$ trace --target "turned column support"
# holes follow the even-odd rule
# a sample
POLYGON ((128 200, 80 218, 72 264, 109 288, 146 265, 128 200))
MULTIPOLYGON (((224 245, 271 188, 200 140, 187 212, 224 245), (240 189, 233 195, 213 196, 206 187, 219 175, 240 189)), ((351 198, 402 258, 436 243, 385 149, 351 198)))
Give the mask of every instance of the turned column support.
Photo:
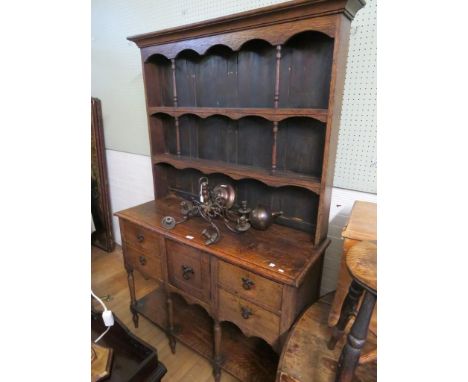
POLYGON ((332 335, 329 341, 328 346, 329 350, 333 350, 336 344, 342 336, 349 321, 352 316, 355 315, 356 308, 359 301, 360 296, 362 295, 363 289, 355 280, 350 285, 348 293, 343 303, 339 319, 337 324, 332 330, 332 335))
MULTIPOLYGON (((177 94, 176 77, 176 72, 175 61, 174 57, 171 61, 172 82, 173 88, 173 105, 174 107, 178 107, 178 98, 177 94)), ((181 155, 180 140, 180 135, 179 118, 175 116, 176 141, 176 147, 177 155, 181 155)))
MULTIPOLYGON (((276 67, 275 80, 274 103, 274 107, 276 110, 279 106, 279 96, 280 74, 281 52, 282 46, 277 44, 276 49, 276 67)), ((273 133, 272 156, 272 164, 271 171, 274 172, 276 171, 277 161, 277 141, 278 125, 278 121, 273 121, 273 133)))
POLYGON ((276 171, 277 163, 277 140, 278 126, 278 122, 276 121, 274 122, 273 123, 273 136, 272 155, 272 169, 271 167, 272 172, 275 172, 276 171))
POLYGON ((280 73, 281 53, 282 45, 277 45, 276 48, 276 63, 275 84, 274 103, 274 107, 277 108, 279 107, 279 95, 280 77, 280 73))
POLYGON ((356 319, 348 335, 346 344, 341 353, 338 364, 336 378, 336 382, 351 382, 356 368, 359 362, 360 355, 367 338, 368 330, 372 314, 376 301, 376 295, 370 292, 366 291, 363 302, 360 308, 356 319))

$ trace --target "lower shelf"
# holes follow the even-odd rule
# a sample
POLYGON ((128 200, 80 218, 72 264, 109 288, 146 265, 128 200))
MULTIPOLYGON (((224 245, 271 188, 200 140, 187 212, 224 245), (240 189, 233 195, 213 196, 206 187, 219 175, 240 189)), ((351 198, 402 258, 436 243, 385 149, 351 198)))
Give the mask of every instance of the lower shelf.
MULTIPOLYGON (((246 338, 236 326, 227 322, 221 323, 222 331, 222 350, 223 360, 222 369, 242 381, 255 382, 263 382, 274 381, 278 364, 278 356, 268 344, 259 338, 246 338)), ((173 302, 175 333, 176 339, 211 361, 213 360, 213 320, 201 307, 194 305, 188 305, 183 298, 177 295, 173 295, 173 302)), ((140 314, 164 330, 167 328, 166 304, 164 291, 159 288, 138 301, 136 309, 140 314)))

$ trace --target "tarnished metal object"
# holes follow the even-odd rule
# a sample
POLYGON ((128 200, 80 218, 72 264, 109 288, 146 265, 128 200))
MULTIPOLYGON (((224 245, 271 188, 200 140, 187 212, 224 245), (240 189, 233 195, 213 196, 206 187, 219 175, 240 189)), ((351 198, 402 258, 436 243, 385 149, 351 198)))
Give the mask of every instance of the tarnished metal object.
POLYGON ((186 200, 182 201, 180 205, 183 220, 178 222, 171 216, 165 216, 161 221, 162 226, 167 229, 172 229, 178 224, 192 217, 199 216, 209 223, 209 227, 203 230, 202 234, 206 239, 205 244, 210 245, 220 241, 221 233, 214 220, 220 217, 226 227, 231 231, 237 233, 241 233, 246 231, 253 227, 257 229, 263 230, 272 224, 274 216, 281 214, 282 212, 271 213, 268 208, 259 205, 253 211, 248 205, 246 200, 242 200, 239 206, 235 206, 236 193, 233 187, 227 184, 220 184, 210 190, 208 177, 201 177, 198 182, 198 201, 195 197, 190 201, 186 200))
POLYGON ((186 221, 188 218, 187 216, 183 216, 185 217, 181 220, 180 221, 176 221, 174 217, 170 216, 166 216, 161 219, 161 224, 163 227, 164 228, 169 230, 174 228, 176 225, 186 221))
POLYGON ((166 216, 162 218, 161 223, 162 227, 169 230, 174 228, 176 224, 175 218, 171 216, 166 216))
POLYGON ((249 213, 249 220, 252 227, 258 230, 264 230, 268 228, 273 222, 275 217, 280 215, 284 212, 280 211, 276 212, 272 212, 269 208, 262 205, 259 205, 249 213))
POLYGON ((217 186, 213 189, 213 192, 215 199, 227 209, 231 209, 234 204, 236 195, 235 192, 234 188, 230 185, 226 185, 222 184, 217 186))

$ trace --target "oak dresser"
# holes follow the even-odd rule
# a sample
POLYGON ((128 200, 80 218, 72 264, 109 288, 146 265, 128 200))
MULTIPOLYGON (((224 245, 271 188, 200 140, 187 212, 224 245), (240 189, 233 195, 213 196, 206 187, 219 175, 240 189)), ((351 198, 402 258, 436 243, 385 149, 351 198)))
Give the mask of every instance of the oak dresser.
POLYGON ((134 323, 142 315, 165 330, 173 352, 178 340, 213 361, 215 380, 220 380, 221 368, 244 381, 274 381, 279 354, 289 329, 303 309, 318 299, 324 254, 328 245, 327 230, 351 18, 364 4, 363 0, 299 0, 181 27, 130 37, 141 50, 155 195, 155 200, 118 213, 134 323), (208 223, 197 216, 168 230, 161 223, 163 216, 181 219, 180 201, 198 196, 198 178, 207 177, 211 185, 226 184, 234 188, 238 203, 244 200, 251 206, 260 204, 284 213, 265 231, 251 229, 240 234, 221 228, 221 240, 208 246, 201 234, 208 223), (133 277, 134 270, 160 282, 160 287, 138 300, 133 277))

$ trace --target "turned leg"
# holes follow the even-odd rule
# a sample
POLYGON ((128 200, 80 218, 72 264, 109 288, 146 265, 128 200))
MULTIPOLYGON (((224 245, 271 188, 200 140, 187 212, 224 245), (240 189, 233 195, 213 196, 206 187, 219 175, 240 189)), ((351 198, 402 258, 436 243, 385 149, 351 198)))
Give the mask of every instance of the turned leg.
POLYGON ((358 364, 361 351, 365 343, 372 314, 376 301, 376 295, 366 291, 364 300, 359 310, 359 312, 347 338, 347 342, 341 353, 337 369, 336 382, 351 382, 354 375, 354 371, 358 364))
POLYGON ((130 294, 131 303, 130 304, 130 310, 132 314, 132 317, 135 328, 138 328, 138 318, 139 320, 138 314, 136 310, 136 303, 137 303, 135 291, 135 285, 133 273, 133 269, 127 268, 128 283, 130 294))
POLYGON ((352 281, 347 295, 343 303, 339 319, 337 324, 333 327, 332 331, 332 335, 329 341, 328 346, 329 350, 333 350, 336 344, 339 340, 343 334, 346 327, 351 317, 354 313, 360 297, 362 294, 363 289, 356 281, 352 281))
POLYGON ((214 359, 213 372, 215 380, 215 382, 219 382, 221 377, 221 328, 220 324, 218 320, 214 320, 214 359))
POLYGON ((173 310, 173 304, 171 296, 169 291, 167 291, 166 294, 167 311, 168 327, 168 335, 169 343, 172 353, 175 354, 176 348, 176 341, 174 335, 174 331, 173 310))

